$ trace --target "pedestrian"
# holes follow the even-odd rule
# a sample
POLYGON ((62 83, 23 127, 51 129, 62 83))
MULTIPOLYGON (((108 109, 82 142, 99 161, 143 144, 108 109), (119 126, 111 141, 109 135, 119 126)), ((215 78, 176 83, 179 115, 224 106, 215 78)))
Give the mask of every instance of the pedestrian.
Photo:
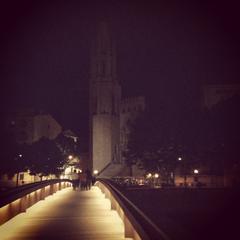
POLYGON ((92 185, 92 177, 91 173, 89 169, 87 169, 86 172, 86 190, 90 190, 92 185))
POLYGON ((78 189, 81 190, 81 185, 82 185, 81 181, 81 177, 82 171, 80 171, 82 170, 78 171, 78 189))
POLYGON ((84 172, 80 173, 79 178, 81 190, 85 190, 86 188, 87 176, 85 172, 83 171, 84 172))
POLYGON ((76 170, 74 169, 73 174, 72 172, 71 176, 72 185, 74 192, 78 186, 79 182, 79 177, 76 170))

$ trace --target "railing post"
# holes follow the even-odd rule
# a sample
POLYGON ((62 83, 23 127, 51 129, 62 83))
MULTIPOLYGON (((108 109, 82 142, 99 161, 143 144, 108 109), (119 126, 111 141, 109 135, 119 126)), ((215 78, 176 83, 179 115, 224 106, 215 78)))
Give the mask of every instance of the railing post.
POLYGON ((24 196, 21 198, 20 205, 21 212, 26 212, 27 206, 27 200, 26 196, 24 196))
POLYGON ((44 200, 45 198, 45 187, 44 187, 42 188, 41 189, 40 196, 40 200, 44 200))
POLYGON ((54 192, 54 185, 52 184, 51 183, 50 188, 49 195, 52 195, 54 192))
POLYGON ((125 215, 124 213, 123 219, 124 227, 125 237, 128 238, 132 238, 133 236, 133 228, 130 222, 126 216, 125 215))
POLYGON ((112 195, 110 195, 111 208, 112 210, 116 210, 116 201, 112 195))

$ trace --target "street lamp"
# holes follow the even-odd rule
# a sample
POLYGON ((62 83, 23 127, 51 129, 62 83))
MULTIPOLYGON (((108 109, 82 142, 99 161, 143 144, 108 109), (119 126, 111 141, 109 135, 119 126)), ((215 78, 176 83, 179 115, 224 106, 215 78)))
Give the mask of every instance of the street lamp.
POLYGON ((150 174, 149 172, 147 175, 147 178, 151 178, 152 176, 151 172, 150 174))
POLYGON ((182 168, 183 173, 184 183, 183 183, 185 188, 186 186, 187 188, 187 179, 186 164, 186 159, 184 159, 184 161, 182 157, 178 157, 178 161, 180 161, 181 162, 182 161, 181 166, 182 168))
POLYGON ((73 158, 72 154, 71 156, 70 154, 68 157, 69 160, 72 160, 73 158))
POLYGON ((199 174, 199 170, 198 169, 194 169, 193 171, 195 175, 194 180, 197 188, 198 184, 198 176, 197 175, 199 174))
POLYGON ((199 170, 198 169, 194 169, 193 173, 194 171, 194 174, 198 174, 199 172, 199 170))
POLYGON ((98 173, 98 170, 94 170, 93 173, 95 175, 99 174, 98 173))

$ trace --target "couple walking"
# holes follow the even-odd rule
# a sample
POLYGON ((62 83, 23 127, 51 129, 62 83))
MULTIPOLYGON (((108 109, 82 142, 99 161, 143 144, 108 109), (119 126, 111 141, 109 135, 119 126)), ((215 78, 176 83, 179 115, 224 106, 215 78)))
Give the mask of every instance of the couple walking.
POLYGON ((92 177, 91 173, 89 169, 85 170, 87 171, 80 172, 79 170, 78 174, 76 170, 74 170, 74 175, 72 177, 72 182, 73 190, 76 190, 78 188, 82 190, 90 190, 92 185, 92 177))

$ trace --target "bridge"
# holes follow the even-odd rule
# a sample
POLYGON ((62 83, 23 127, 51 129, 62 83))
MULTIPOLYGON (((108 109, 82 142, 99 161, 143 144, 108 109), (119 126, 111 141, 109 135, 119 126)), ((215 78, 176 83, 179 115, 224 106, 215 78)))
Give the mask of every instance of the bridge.
POLYGON ((98 239, 107 240, 128 239, 154 239, 165 240, 169 239, 166 235, 131 202, 112 185, 104 181, 97 181, 95 185, 88 191, 73 190, 69 181, 54 180, 22 187, 1 197, 0 208, 0 235, 2 240, 21 240, 30 239, 34 240, 43 239, 66 239, 70 240, 81 239, 89 239, 93 240, 98 239), (143 226, 146 226, 145 230, 143 226))

